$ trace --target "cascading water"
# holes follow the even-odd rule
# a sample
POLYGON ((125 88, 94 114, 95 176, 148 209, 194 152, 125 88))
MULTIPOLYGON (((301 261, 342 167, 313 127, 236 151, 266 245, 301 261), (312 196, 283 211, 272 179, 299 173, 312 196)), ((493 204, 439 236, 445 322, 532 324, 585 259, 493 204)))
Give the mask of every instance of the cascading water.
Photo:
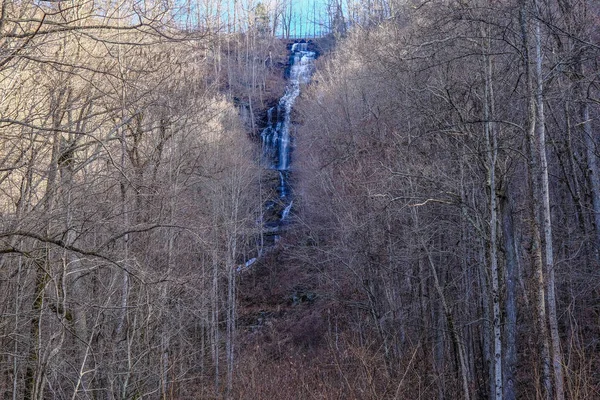
MULTIPOLYGON (((260 221, 265 231, 271 239, 267 243, 278 242, 281 228, 289 219, 293 204, 291 188, 289 183, 291 159, 291 154, 293 147, 293 139, 290 133, 291 115, 293 104, 300 93, 301 85, 309 82, 314 69, 315 52, 308 50, 308 43, 294 43, 291 48, 289 76, 288 83, 284 95, 280 100, 277 106, 269 109, 267 113, 267 125, 261 133, 263 156, 270 170, 276 171, 278 175, 277 180, 273 179, 277 186, 277 199, 270 199, 265 206, 260 221), (276 115, 274 120, 274 110, 276 115)), ((264 239, 261 235, 261 245, 257 257, 252 258, 237 267, 237 271, 241 272, 250 268, 263 254, 264 239)))
POLYGON ((291 192, 289 184, 289 175, 293 145, 293 139, 290 132, 291 118, 291 113, 293 105, 300 92, 301 85, 309 82, 314 69, 315 52, 308 50, 308 43, 294 43, 291 49, 289 79, 284 96, 280 100, 277 107, 276 120, 272 121, 274 108, 268 109, 268 124, 261 134, 264 156, 270 168, 279 172, 279 185, 277 190, 282 207, 279 222, 283 222, 289 215, 292 207, 291 192))

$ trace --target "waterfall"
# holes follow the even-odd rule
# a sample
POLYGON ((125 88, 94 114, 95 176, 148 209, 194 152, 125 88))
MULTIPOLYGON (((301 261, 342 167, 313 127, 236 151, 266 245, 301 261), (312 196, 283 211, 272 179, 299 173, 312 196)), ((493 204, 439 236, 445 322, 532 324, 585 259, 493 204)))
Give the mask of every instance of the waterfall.
POLYGON ((279 185, 277 189, 282 208, 279 221, 283 222, 289 215, 292 206, 291 193, 289 182, 289 174, 291 162, 291 155, 293 148, 293 138, 290 131, 292 110, 295 100, 299 96, 302 84, 309 83, 314 69, 315 52, 308 50, 308 43, 294 43, 291 48, 289 78, 287 87, 277 106, 276 121, 273 120, 274 108, 269 109, 267 115, 267 125, 261 133, 263 152, 268 167, 279 172, 279 185))
POLYGON ((290 131, 292 107, 301 90, 301 85, 309 83, 314 69, 314 62, 316 53, 308 49, 308 43, 294 43, 291 48, 289 67, 289 78, 284 94, 280 99, 277 106, 270 108, 267 112, 267 124, 261 133, 262 148, 264 161, 268 169, 274 173, 271 181, 276 188, 277 197, 268 199, 264 207, 262 216, 259 220, 265 236, 261 236, 261 244, 257 256, 249 259, 237 267, 238 273, 249 269, 263 254, 263 244, 266 238, 265 250, 279 241, 281 228, 288 223, 293 205, 292 189, 289 182, 290 178, 291 155, 293 148, 293 138, 290 131))

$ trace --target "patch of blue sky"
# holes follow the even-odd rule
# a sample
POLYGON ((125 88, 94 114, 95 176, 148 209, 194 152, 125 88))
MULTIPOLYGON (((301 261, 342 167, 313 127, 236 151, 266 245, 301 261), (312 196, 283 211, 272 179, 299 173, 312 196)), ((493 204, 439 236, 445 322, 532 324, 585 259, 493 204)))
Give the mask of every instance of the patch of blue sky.
POLYGON ((278 36, 288 36, 298 38, 320 36, 328 32, 329 26, 327 8, 328 0, 198 0, 176 0, 171 3, 171 14, 178 23, 188 28, 211 25, 211 30, 216 28, 222 31, 245 30, 255 17, 255 9, 260 3, 267 10, 271 23, 278 22, 274 33, 278 36), (236 10, 234 25, 234 6, 236 10))
MULTIPOLYGON (((329 21, 327 9, 327 0, 294 0, 289 2, 288 7, 290 7, 287 11, 291 17, 289 23, 289 33, 290 37, 301 38, 317 36, 321 36, 329 31, 329 21)), ((278 36, 282 36, 287 32, 282 23, 280 23, 276 32, 278 36)))

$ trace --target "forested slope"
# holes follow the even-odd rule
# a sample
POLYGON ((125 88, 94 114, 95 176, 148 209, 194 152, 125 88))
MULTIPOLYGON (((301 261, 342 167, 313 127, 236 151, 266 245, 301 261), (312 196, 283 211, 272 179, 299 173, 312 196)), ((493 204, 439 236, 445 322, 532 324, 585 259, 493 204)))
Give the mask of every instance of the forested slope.
POLYGON ((0 3, 0 310, 0 388, 3 398, 23 399, 64 398, 208 398, 232 385, 236 266, 248 251, 254 251, 255 220, 260 216, 258 148, 249 138, 269 100, 281 91, 282 73, 273 66, 285 62, 285 45, 250 28, 245 35, 224 31, 218 19, 183 26, 182 11, 169 2, 72 2, 4 1, 0 3))
POLYGON ((321 52, 311 84, 303 85, 291 113, 290 222, 270 241, 265 241, 265 207, 277 192, 276 171, 266 171, 259 136, 269 110, 285 92, 286 41, 273 37, 278 30, 291 34, 293 8, 290 1, 0 1, 0 388, 4 399, 238 398, 243 399, 600 399, 600 173, 598 163, 598 71, 600 6, 587 0, 443 1, 328 1, 324 28, 333 33, 312 43, 321 52))
POLYGON ((598 267, 600 244, 598 165, 598 19, 600 11, 592 1, 542 1, 485 2, 410 2, 397 6, 391 16, 356 17, 335 51, 318 66, 313 85, 303 98, 297 148, 303 204, 300 213, 310 244, 297 251, 304 260, 322 270, 331 283, 331 313, 342 328, 328 333, 330 354, 339 368, 339 386, 349 398, 580 398, 600 398, 598 367, 598 267))

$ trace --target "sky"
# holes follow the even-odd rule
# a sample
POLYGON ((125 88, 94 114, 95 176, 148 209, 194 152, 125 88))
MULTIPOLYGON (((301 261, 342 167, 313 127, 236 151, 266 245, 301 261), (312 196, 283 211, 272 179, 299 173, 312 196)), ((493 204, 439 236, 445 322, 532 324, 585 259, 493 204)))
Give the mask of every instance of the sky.
MULTIPOLYGON (((266 6, 268 10, 274 10, 276 4, 285 4, 289 9, 291 5, 292 16, 290 26, 290 36, 294 37, 319 36, 327 31, 327 0, 174 0, 177 8, 176 18, 187 26, 197 24, 198 18, 202 20, 208 16, 221 15, 220 21, 225 24, 233 8, 233 4, 237 3, 239 9, 243 15, 242 20, 252 19, 251 15, 257 4, 261 3, 266 6)), ((282 25, 283 20, 280 15, 276 35, 283 36, 284 31, 282 25)), ((241 18, 239 14, 236 19, 241 18)))
MULTIPOLYGON (((294 0, 291 2, 292 6, 292 19, 290 29, 290 35, 301 37, 315 35, 313 34, 320 35, 326 28, 327 22, 327 15, 326 0, 294 0)), ((277 32, 280 34, 283 32, 277 32)))

